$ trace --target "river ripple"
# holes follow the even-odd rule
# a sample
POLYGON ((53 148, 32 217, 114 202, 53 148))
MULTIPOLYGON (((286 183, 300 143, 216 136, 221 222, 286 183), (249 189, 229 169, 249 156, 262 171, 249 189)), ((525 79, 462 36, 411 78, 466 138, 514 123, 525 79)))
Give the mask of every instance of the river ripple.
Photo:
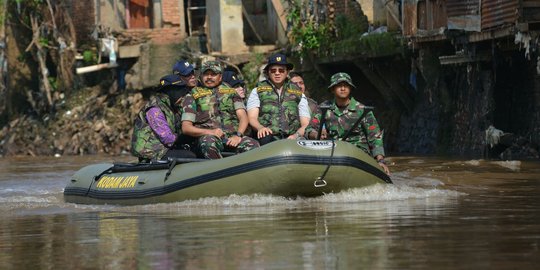
POLYGON ((175 203, 138 206, 80 205, 63 202, 63 189, 72 174, 86 164, 107 161, 127 161, 132 158, 93 156, 87 157, 35 158, 0 158, 0 269, 97 269, 179 269, 472 269, 476 268, 511 269, 533 269, 540 261, 540 162, 501 162, 478 160, 458 160, 430 157, 390 157, 394 185, 378 185, 310 199, 292 199, 260 195, 211 198, 175 203))

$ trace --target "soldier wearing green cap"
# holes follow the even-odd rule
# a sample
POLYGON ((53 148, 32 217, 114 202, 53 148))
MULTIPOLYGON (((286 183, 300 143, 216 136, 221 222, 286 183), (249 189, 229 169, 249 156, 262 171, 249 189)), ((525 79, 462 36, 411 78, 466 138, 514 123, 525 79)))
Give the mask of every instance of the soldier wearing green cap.
POLYGON ((248 115, 250 124, 256 132, 261 145, 280 139, 298 139, 304 136, 305 129, 309 124, 310 114, 307 100, 305 96, 296 84, 291 83, 287 76, 289 72, 293 67, 293 64, 287 62, 285 55, 278 53, 269 57, 268 62, 264 70, 267 79, 259 83, 257 87, 251 91, 248 99, 247 106, 248 115))
POLYGON ((186 95, 181 105, 182 109, 182 132, 187 135, 198 138, 198 150, 203 157, 211 159, 215 159, 222 158, 221 152, 226 149, 240 152, 244 152, 259 146, 258 141, 243 135, 248 125, 248 119, 244 104, 242 99, 234 89, 222 83, 222 68, 219 62, 215 61, 204 62, 201 68, 201 81, 202 85, 192 89, 190 94, 186 95))
POLYGON ((321 130, 321 139, 326 139, 330 137, 334 139, 343 139, 348 133, 348 137, 345 140, 361 149, 375 158, 386 173, 391 174, 384 160, 385 154, 383 144, 383 132, 380 128, 372 111, 366 109, 366 106, 351 97, 351 89, 355 87, 349 74, 341 72, 334 74, 331 78, 331 82, 328 88, 334 95, 334 99, 323 102, 320 107, 328 107, 329 109, 325 111, 325 121, 322 129, 319 130, 322 117, 322 112, 317 114, 311 119, 310 124, 306 131, 309 135, 310 140, 318 138, 318 131, 321 130), (355 125, 356 121, 359 124, 355 125))

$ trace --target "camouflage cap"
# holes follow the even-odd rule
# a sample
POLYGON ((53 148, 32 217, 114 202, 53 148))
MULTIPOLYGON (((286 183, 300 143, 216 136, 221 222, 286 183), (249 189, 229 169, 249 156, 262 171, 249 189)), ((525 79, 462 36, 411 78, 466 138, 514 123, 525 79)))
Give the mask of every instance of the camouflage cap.
POLYGON ((222 69, 221 64, 217 61, 206 61, 208 62, 204 62, 201 67, 201 73, 203 73, 207 70, 211 70, 215 72, 216 73, 222 73, 222 69))
POLYGON ((329 86, 328 85, 328 89, 330 89, 334 86, 342 82, 346 82, 347 83, 351 86, 355 88, 357 87, 352 83, 352 80, 349 74, 342 72, 334 74, 331 78, 331 82, 329 86))

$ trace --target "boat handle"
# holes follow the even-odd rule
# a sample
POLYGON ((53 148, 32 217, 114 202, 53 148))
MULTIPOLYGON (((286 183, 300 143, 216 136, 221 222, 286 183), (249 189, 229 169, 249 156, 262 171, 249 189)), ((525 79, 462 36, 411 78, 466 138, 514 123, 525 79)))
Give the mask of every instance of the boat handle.
POLYGON ((314 186, 317 187, 323 187, 327 185, 327 182, 323 179, 320 178, 322 177, 318 177, 314 182, 314 186))

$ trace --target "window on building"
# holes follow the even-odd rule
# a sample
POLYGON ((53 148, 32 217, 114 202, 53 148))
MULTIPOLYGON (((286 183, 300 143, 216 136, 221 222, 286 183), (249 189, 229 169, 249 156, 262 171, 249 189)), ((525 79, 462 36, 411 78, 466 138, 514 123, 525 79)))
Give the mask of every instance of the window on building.
POLYGON ((206 0, 185 0, 184 4, 186 16, 185 15, 186 21, 187 31, 190 36, 195 35, 205 35, 206 11, 206 0))
POLYGON ((152 0, 129 0, 127 2, 128 6, 127 11, 128 9, 129 28, 141 28, 143 29, 147 28, 151 28, 152 24, 151 17, 152 19, 152 0))

